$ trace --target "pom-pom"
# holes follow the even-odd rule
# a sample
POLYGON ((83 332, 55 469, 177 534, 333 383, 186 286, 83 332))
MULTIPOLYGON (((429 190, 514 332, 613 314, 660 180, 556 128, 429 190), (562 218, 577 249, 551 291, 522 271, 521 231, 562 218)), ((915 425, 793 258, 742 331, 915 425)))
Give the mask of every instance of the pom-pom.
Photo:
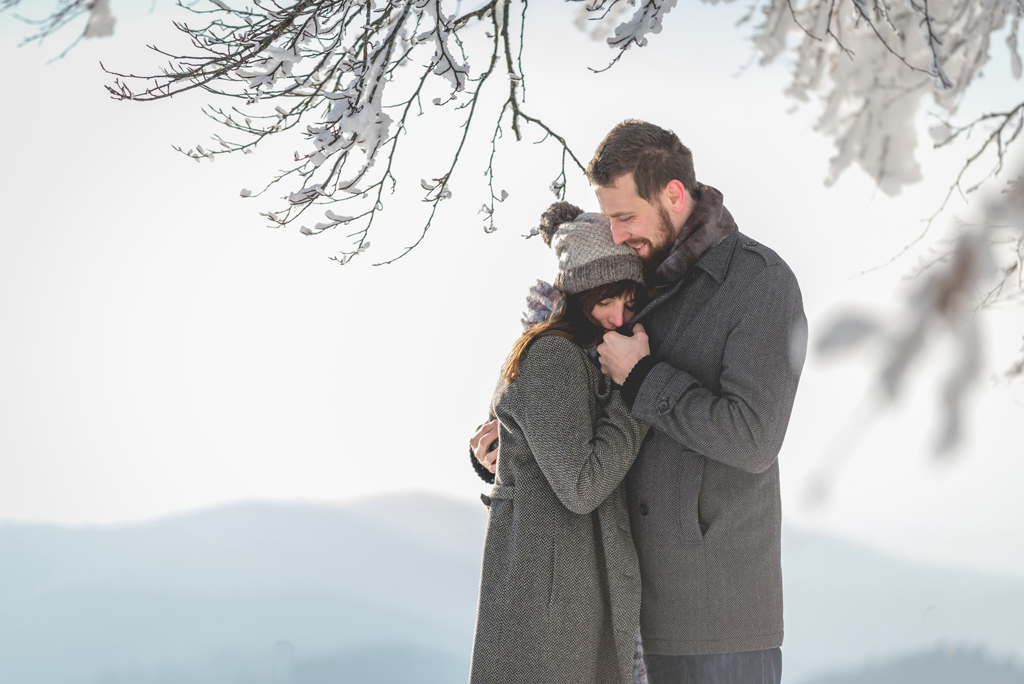
POLYGON ((539 230, 546 244, 551 247, 552 237, 562 224, 574 221, 579 215, 583 213, 582 209, 566 201, 560 201, 549 206, 546 211, 542 213, 540 221, 539 230))

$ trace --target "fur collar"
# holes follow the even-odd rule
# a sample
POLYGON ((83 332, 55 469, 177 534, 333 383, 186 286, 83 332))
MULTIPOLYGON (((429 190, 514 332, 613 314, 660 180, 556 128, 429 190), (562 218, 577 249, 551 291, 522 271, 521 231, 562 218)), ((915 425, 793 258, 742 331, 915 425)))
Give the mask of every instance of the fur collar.
POLYGON ((656 268, 655 277, 658 285, 665 285, 681 279, 687 270, 694 265, 703 253, 720 243, 737 229, 734 219, 724 206, 722 192, 710 186, 698 184, 698 194, 695 198, 696 206, 682 228, 674 243, 670 255, 656 268))

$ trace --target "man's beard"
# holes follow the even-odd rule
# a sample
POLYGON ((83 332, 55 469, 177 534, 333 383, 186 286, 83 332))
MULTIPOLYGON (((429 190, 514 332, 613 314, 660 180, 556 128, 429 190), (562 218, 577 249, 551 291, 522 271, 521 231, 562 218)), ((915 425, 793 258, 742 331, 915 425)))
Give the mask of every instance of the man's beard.
POLYGON ((646 239, 641 240, 648 246, 647 253, 641 257, 643 261, 645 281, 650 285, 655 282, 655 276, 657 269, 670 253, 674 243, 675 231, 668 211, 662 206, 658 206, 659 223, 657 236, 654 241, 646 239))

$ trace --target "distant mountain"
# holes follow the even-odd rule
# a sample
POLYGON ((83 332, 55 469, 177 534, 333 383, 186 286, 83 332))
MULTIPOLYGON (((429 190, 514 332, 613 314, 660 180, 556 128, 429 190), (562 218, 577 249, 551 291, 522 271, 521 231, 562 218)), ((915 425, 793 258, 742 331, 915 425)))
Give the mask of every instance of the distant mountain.
MULTIPOLYGON (((356 669, 382 652, 391 652, 383 671, 401 672, 400 662, 434 662, 443 682, 465 680, 472 637, 486 509, 426 496, 410 496, 339 507, 245 504, 180 516, 141 525, 77 528, 17 523, 0 524, 0 682, 36 684, 104 684, 270 682, 275 643, 288 642, 294 649, 294 684, 318 681, 318 673, 342 666, 356 669)), ((410 681, 405 676, 372 682, 410 681)))
POLYGON ((923 652, 940 644, 980 646, 995 654, 1024 656, 1024 582, 965 570, 915 564, 839 540, 785 529, 783 535, 783 563, 785 618, 784 667, 788 683, 798 684, 818 673, 844 668, 851 669, 870 661, 923 652))
MULTIPOLYGON (((145 524, 75 528, 11 522, 0 523, 0 682, 39 684, 330 684, 349 682, 440 684, 467 681, 486 508, 421 494, 373 499, 340 507, 266 504, 244 504, 177 516, 145 524)), ((783 649, 786 680, 792 684, 861 684, 858 673, 885 673, 885 668, 921 667, 939 643, 976 645, 1002 657, 1024 652, 1024 584, 968 572, 917 566, 838 541, 786 531, 783 539, 787 638, 783 649)))
POLYGON ((804 684, 1024 684, 1024 670, 1007 660, 996 660, 980 649, 969 650, 950 648, 939 648, 924 653, 896 659, 880 664, 873 664, 853 672, 815 677, 804 684))

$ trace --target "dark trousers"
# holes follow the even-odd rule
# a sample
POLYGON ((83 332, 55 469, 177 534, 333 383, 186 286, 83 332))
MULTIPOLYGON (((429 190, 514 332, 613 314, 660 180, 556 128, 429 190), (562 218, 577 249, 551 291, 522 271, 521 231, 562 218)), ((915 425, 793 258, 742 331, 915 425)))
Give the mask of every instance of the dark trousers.
POLYGON ((782 665, 780 647, 766 650, 719 654, 688 656, 659 655, 644 653, 643 657, 649 684, 780 684, 782 665))

